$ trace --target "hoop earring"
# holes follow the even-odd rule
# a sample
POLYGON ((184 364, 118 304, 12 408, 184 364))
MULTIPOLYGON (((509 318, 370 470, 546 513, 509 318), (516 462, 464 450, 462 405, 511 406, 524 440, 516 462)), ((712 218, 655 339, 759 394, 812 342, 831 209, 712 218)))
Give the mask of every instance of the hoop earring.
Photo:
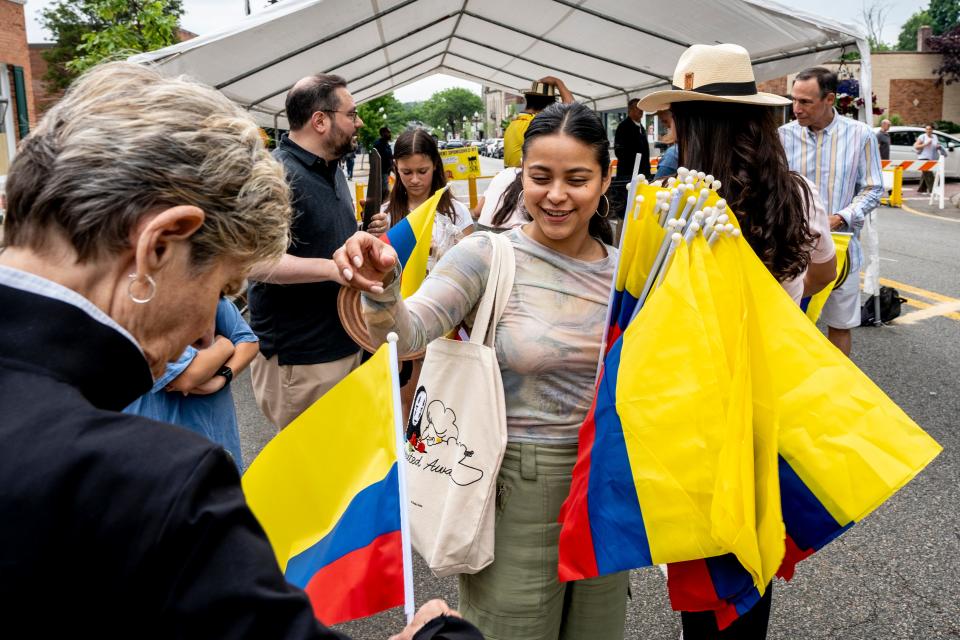
POLYGON ((138 282, 139 278, 138 273, 133 273, 128 276, 129 278, 128 289, 127 293, 129 298, 136 304, 146 304, 152 300, 156 293, 157 286, 155 281, 150 275, 146 274, 144 277, 149 288, 149 293, 147 297, 143 298, 136 297, 133 292, 133 286, 138 282))
POLYGON ((609 200, 605 193, 601 195, 606 204, 605 211, 604 215, 599 213, 599 206, 595 213, 601 217, 605 219, 609 216, 610 210, 610 205, 609 200))

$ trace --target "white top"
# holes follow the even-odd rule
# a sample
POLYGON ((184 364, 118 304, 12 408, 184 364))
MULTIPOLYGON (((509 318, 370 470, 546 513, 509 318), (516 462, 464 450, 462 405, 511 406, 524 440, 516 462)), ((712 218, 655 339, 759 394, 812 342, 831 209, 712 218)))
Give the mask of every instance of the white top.
MULTIPOLYGON (((497 174, 491 181, 483 195, 484 201, 478 220, 478 224, 494 228, 493 221, 494 214, 499 208, 502 195, 520 172, 520 168, 508 167, 497 174)), ((517 209, 514 203, 514 209, 509 219, 502 225, 497 227, 507 229, 522 225, 530 221, 517 209)))
MULTIPOLYGON (((815 243, 810 256, 810 264, 819 264, 829 261, 835 254, 835 247, 831 233, 829 218, 824 207, 819 193, 815 185, 809 180, 805 179, 813 197, 813 208, 807 210, 807 219, 811 232, 820 234, 815 243)), ((781 285, 791 296, 796 303, 800 304, 803 293, 805 271, 793 279, 782 282, 781 285)))

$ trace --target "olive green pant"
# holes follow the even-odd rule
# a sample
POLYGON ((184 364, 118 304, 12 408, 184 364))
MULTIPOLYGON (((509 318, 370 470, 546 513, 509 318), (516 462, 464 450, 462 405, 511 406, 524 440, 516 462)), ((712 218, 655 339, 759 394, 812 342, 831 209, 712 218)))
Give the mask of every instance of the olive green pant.
POLYGON ((623 638, 629 574, 625 572, 593 579, 564 583, 558 582, 558 542, 560 527, 557 521, 561 506, 568 494, 577 445, 542 445, 509 443, 497 482, 497 503, 494 563, 475 575, 460 575, 460 610, 464 617, 478 626, 488 640, 619 640, 623 638))

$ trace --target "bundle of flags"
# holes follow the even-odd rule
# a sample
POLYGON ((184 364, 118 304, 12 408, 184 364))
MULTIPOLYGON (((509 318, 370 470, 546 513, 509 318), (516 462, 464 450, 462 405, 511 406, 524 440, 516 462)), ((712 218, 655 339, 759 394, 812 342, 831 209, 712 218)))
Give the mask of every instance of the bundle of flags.
MULTIPOLYGON (((249 506, 264 529, 287 580, 307 592, 317 618, 328 624, 336 624, 405 604, 404 574, 393 377, 388 344, 384 344, 369 360, 325 394, 267 444, 243 476, 242 484, 249 506)), ((412 613, 412 590, 406 607, 412 613)))
POLYGON ((401 280, 401 294, 405 299, 414 293, 426 277, 428 260, 438 202, 448 187, 445 187, 436 191, 431 197, 412 212, 390 228, 380 239, 396 249, 402 271, 401 280))
POLYGON ((581 428, 579 450, 570 493, 561 511, 560 580, 576 580, 657 564, 668 564, 668 587, 674 609, 713 612, 723 630, 757 603, 776 574, 789 579, 796 563, 830 542, 905 485, 939 453, 940 447, 844 356, 827 341, 769 273, 740 234, 736 220, 717 193, 719 183, 701 173, 685 171, 665 188, 642 183, 625 228, 594 404, 581 428))

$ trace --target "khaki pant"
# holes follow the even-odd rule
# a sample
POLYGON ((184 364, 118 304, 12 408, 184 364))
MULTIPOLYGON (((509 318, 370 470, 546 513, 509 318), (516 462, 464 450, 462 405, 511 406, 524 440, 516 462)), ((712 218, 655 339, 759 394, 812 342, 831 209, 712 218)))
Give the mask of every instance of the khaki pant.
POLYGON ((459 576, 460 597, 459 609, 465 618, 476 624, 488 640, 621 640, 624 636, 628 572, 565 583, 558 582, 558 543, 560 527, 557 521, 561 505, 568 494, 578 445, 546 445, 508 443, 497 484, 497 502, 494 563, 476 574, 459 576))
POLYGON ((258 406, 271 423, 279 429, 284 428, 320 397, 328 391, 361 363, 361 351, 354 355, 330 362, 310 365, 279 365, 277 355, 267 359, 259 354, 251 364, 251 374, 253 390, 258 406))

